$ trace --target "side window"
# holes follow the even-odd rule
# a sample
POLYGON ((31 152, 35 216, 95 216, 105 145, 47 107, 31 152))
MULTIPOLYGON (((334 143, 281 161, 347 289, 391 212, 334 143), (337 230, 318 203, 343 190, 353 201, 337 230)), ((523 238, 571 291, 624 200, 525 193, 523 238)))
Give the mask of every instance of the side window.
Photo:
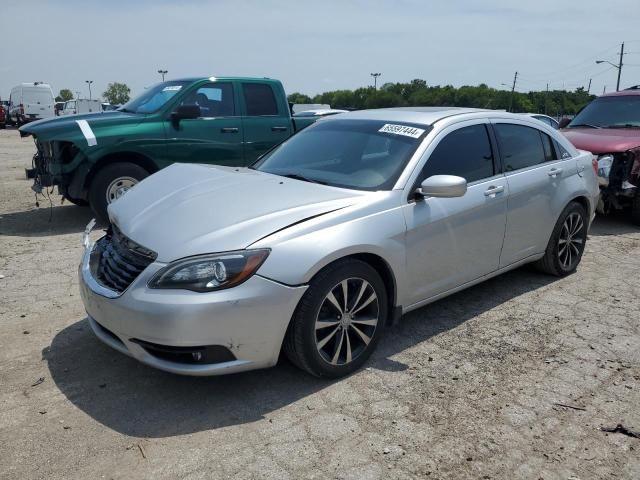
POLYGON ((461 128, 450 133, 439 142, 427 161, 419 178, 420 182, 433 175, 454 175, 462 177, 471 182, 494 176, 494 169, 493 154, 485 125, 480 124, 461 128))
POLYGON ((553 142, 555 147, 556 155, 558 159, 566 159, 571 158, 571 154, 558 142, 555 139, 553 142))
POLYGON ((278 116, 278 109, 274 93, 270 85, 266 84, 246 83, 243 86, 244 97, 248 116, 278 116))
POLYGON ((190 105, 194 104, 199 106, 201 111, 201 117, 206 118, 226 116, 235 116, 235 107, 233 95, 233 87, 231 83, 211 83, 200 87, 195 91, 191 93, 182 101, 181 105, 190 105))
POLYGON ((540 135, 542 142, 546 161, 551 161, 557 158, 554 151, 551 138, 546 134, 540 131, 540 135))
POLYGON ((521 169, 540 164, 546 161, 546 156, 539 130, 530 127, 513 124, 501 123, 495 125, 495 130, 503 160, 504 165, 507 172, 521 169))

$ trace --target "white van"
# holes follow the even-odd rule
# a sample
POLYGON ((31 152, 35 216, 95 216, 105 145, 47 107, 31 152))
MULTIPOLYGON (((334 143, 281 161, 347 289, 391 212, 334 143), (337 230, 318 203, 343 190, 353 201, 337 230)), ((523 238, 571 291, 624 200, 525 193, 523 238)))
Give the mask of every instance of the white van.
POLYGON ((22 83, 21 85, 14 87, 11 91, 9 102, 9 116, 11 123, 19 125, 36 120, 53 117, 55 116, 54 106, 55 104, 53 92, 49 84, 38 82, 32 83, 22 83))
POLYGON ((61 116, 77 114, 88 113, 95 113, 103 111, 102 102, 99 100, 79 99, 76 99, 65 102, 64 108, 60 112, 61 116))

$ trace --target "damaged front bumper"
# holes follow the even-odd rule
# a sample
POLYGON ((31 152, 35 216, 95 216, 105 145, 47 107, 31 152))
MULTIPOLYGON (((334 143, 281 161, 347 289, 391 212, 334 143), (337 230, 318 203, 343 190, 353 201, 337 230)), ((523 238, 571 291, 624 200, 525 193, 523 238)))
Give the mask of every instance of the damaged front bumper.
POLYGON ((155 262, 148 266, 121 295, 106 288, 93 279, 90 266, 90 254, 94 245, 89 241, 79 271, 81 296, 92 328, 97 337, 109 346, 150 366, 172 373, 199 376, 223 374, 268 367, 276 364, 287 327, 295 309, 307 286, 290 287, 256 275, 237 287, 208 293, 201 293, 174 289, 160 290, 147 288, 148 281, 167 264, 155 262))

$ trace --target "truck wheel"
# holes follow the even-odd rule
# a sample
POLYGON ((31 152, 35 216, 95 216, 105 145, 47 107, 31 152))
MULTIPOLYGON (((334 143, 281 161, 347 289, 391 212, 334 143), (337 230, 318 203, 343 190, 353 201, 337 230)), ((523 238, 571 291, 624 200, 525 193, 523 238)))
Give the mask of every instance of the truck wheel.
POLYGON ((65 195, 65 199, 71 203, 78 206, 88 206, 89 204, 89 202, 87 200, 83 199, 76 199, 66 196, 65 195))
POLYGON ((109 204, 121 197, 127 191, 149 175, 148 171, 138 165, 126 162, 108 165, 100 170, 93 179, 89 187, 89 202, 93 211, 100 220, 108 222, 107 208, 109 204))
POLYGON ((637 225, 640 225, 640 192, 637 192, 632 202, 631 213, 631 218, 633 223, 637 225))

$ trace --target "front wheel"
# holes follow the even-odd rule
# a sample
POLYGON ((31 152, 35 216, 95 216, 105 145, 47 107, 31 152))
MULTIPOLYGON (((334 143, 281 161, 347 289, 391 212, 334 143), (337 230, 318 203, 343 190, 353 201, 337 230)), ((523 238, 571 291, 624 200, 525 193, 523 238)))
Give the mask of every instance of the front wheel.
POLYGON ((89 202, 92 209, 98 218, 104 222, 108 222, 107 206, 112 203, 123 195, 131 188, 149 175, 148 171, 138 165, 127 162, 122 162, 109 165, 103 168, 96 174, 91 183, 89 189, 89 202))
POLYGON ((334 378, 350 374, 361 366, 372 353, 382 333, 388 311, 388 302, 385 286, 379 274, 368 264, 353 258, 332 264, 314 277, 295 311, 284 342, 284 351, 292 363, 315 376, 334 378))
POLYGON ((560 277, 568 275, 574 272, 580 262, 586 244, 588 224, 587 213, 583 205, 577 202, 571 202, 564 209, 557 221, 545 252, 545 256, 535 264, 538 269, 546 273, 560 277))

